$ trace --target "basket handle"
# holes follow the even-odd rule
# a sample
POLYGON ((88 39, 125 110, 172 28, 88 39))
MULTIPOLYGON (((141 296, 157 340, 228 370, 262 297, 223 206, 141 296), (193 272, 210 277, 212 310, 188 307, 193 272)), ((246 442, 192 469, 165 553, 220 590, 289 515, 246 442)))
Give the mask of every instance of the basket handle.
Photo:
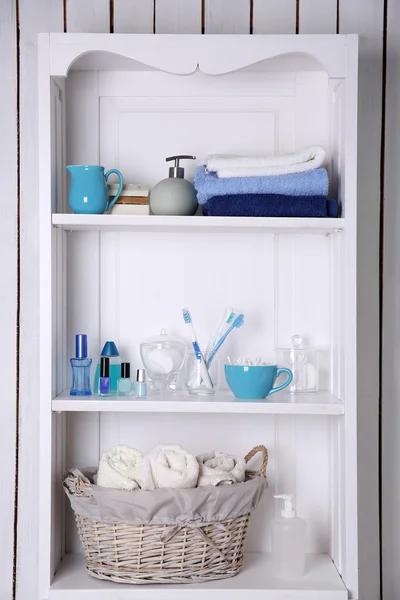
POLYGON ((268 463, 268 451, 266 447, 262 445, 258 445, 253 448, 245 457, 246 464, 258 453, 260 452, 262 456, 262 460, 260 468, 256 471, 247 471, 248 474, 252 476, 266 477, 266 471, 268 463))

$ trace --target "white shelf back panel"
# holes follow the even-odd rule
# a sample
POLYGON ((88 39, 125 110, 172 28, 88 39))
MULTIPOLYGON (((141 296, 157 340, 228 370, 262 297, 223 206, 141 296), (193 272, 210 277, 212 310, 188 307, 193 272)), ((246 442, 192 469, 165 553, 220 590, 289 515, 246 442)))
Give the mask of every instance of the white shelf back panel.
POLYGON ((295 333, 302 335, 307 345, 321 349, 320 388, 329 390, 331 385, 331 307, 332 276, 331 253, 334 236, 314 235, 271 234, 263 232, 213 232, 205 236, 200 232, 181 232, 177 234, 149 232, 126 233, 110 232, 74 232, 68 235, 68 357, 74 350, 74 335, 80 332, 88 333, 91 356, 95 358, 106 340, 112 339, 116 342, 123 357, 132 362, 132 369, 141 367, 139 348, 140 342, 159 333, 162 327, 190 341, 181 313, 183 307, 190 307, 201 347, 205 347, 224 309, 229 306, 245 314, 245 324, 238 330, 233 331, 218 355, 220 382, 224 388, 223 365, 227 355, 234 357, 244 356, 255 357, 260 355, 270 362, 275 361, 275 348, 290 345, 290 337, 295 333))
POLYGON ((331 168, 331 91, 327 74, 323 72, 291 73, 267 73, 262 76, 247 69, 218 77, 198 72, 185 76, 156 72, 98 72, 72 71, 67 80, 67 112, 67 163, 72 164, 102 164, 106 169, 117 168, 121 170, 126 182, 140 182, 150 187, 168 175, 167 156, 184 153, 196 155, 196 161, 185 161, 186 177, 190 179, 196 164, 204 164, 208 155, 218 153, 257 154, 293 152, 318 143, 327 149, 326 167, 331 168))
POLYGON ((260 83, 261 78, 253 73, 238 72, 217 78, 199 73, 186 77, 153 73, 123 73, 118 77, 104 73, 99 84, 100 102, 100 162, 107 168, 120 168, 127 181, 142 182, 150 187, 169 175, 165 157, 185 153, 195 155, 196 161, 185 161, 186 177, 190 179, 196 164, 204 164, 209 154, 271 154, 291 152, 309 145, 320 144, 327 148, 329 158, 329 129, 328 80, 325 73, 292 74, 268 76, 260 83))

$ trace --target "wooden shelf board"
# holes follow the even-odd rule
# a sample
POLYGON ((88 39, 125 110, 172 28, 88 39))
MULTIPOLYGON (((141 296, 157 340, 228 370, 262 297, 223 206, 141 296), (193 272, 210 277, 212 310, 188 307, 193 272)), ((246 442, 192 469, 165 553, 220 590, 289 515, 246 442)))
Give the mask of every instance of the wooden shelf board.
POLYGON ((139 400, 135 398, 102 398, 97 395, 86 397, 73 397, 69 395, 69 390, 65 390, 52 401, 52 410, 59 412, 69 411, 74 412, 115 412, 202 413, 253 414, 295 414, 318 415, 344 415, 344 404, 330 393, 325 391, 316 393, 294 395, 281 393, 271 396, 269 400, 238 400, 234 398, 230 391, 219 391, 211 398, 207 396, 200 396, 192 397, 184 391, 175 394, 167 393, 163 395, 159 393, 154 393, 144 400, 139 400))
POLYGON ((273 562, 268 554, 250 553, 245 555, 243 570, 236 577, 205 583, 179 584, 158 584, 138 586, 102 581, 91 577, 85 572, 83 556, 79 554, 65 556, 60 565, 50 589, 49 600, 62 600, 72 597, 76 600, 98 600, 102 599, 135 600, 190 600, 204 598, 208 600, 244 600, 316 600, 347 600, 348 593, 330 557, 325 554, 311 554, 307 556, 306 571, 302 578, 287 580, 278 579, 275 575, 273 562))
POLYGON ((101 231, 181 231, 189 229, 234 231, 238 229, 247 231, 252 230, 264 230, 272 232, 311 233, 330 233, 343 230, 344 226, 344 219, 330 218, 270 218, 248 217, 209 217, 197 216, 193 217, 177 216, 137 215, 90 215, 68 214, 52 214, 52 221, 53 225, 68 231, 96 230, 101 231))

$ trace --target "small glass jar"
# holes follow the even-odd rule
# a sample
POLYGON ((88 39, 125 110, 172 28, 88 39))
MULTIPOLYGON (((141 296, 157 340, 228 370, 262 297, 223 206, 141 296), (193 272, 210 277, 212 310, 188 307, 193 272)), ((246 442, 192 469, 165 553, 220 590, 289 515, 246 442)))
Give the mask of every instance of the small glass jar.
POLYGON ((288 389, 290 393, 309 393, 318 392, 319 388, 319 364, 320 352, 315 349, 303 347, 303 341, 301 336, 296 334, 291 337, 291 348, 279 348, 276 350, 277 356, 277 363, 281 366, 289 368, 293 374, 293 379, 288 389))
POLYGON ((184 364, 187 351, 187 345, 185 341, 179 338, 169 335, 167 329, 162 329, 159 335, 144 341, 140 344, 140 352, 143 364, 146 370, 149 383, 150 389, 154 391, 165 390, 176 392, 178 378, 184 364))
POLYGON ((197 352, 188 352, 186 364, 186 388, 189 394, 196 395, 213 395, 218 387, 218 360, 214 358, 209 366, 209 358, 211 353, 202 353, 203 360, 197 356, 197 352))
POLYGON ((122 397, 133 396, 133 385, 132 381, 130 377, 130 362, 122 362, 121 365, 121 376, 117 382, 117 396, 122 397))

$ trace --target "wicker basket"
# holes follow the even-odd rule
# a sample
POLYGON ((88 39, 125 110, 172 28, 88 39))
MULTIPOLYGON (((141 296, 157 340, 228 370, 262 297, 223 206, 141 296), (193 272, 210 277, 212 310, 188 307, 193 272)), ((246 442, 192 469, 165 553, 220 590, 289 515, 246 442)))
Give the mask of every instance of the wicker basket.
MULTIPOLYGON (((139 525, 122 522, 109 523, 96 521, 75 513, 76 522, 85 557, 87 573, 99 579, 132 584, 204 582, 211 580, 226 578, 236 575, 242 567, 244 546, 250 514, 214 522, 202 527, 177 526, 171 533, 171 526, 163 525, 139 525)), ((76 471, 68 473, 64 479, 64 486, 69 496, 77 496, 88 499, 92 498, 92 486, 81 478, 76 471)), ((246 481, 255 477, 265 477, 268 460, 268 452, 264 446, 258 446, 252 449, 245 458, 246 464, 259 451, 262 455, 262 463, 259 471, 246 471, 246 481)))

